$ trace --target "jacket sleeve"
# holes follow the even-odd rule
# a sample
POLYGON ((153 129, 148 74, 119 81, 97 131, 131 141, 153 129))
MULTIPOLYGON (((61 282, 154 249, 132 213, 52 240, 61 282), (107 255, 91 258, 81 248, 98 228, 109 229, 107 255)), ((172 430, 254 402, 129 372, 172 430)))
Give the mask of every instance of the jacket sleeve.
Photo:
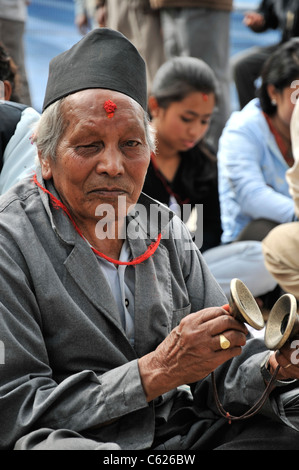
MULTIPOLYGON (((0 303, 0 339, 4 349, 3 360, 0 364, 0 413, 1 417, 0 446, 1 450, 10 449, 17 439, 35 429, 46 427, 57 429, 65 427, 79 432, 83 430, 102 425, 136 410, 148 407, 141 384, 138 368, 137 359, 123 364, 98 376, 93 370, 75 370, 60 382, 54 379, 43 330, 43 320, 27 266, 17 247, 0 235, 0 251, 1 265, 0 290, 3 294, 0 303)), ((57 354, 64 354, 62 349, 57 354)), ((57 325, 58 330, 64 326, 57 325)))
POLYGON ((278 178, 278 175, 271 173, 272 169, 266 169, 261 162, 266 151, 265 144, 253 129, 248 126, 240 129, 232 124, 226 128, 221 138, 218 155, 219 181, 220 188, 219 190, 221 205, 223 202, 222 178, 228 181, 235 198, 244 214, 254 219, 271 217, 272 220, 280 223, 284 223, 292 221, 294 217, 294 204, 291 198, 273 189, 269 183, 265 178, 266 172, 269 172, 269 178, 278 178))
MULTIPOLYGON (((64 428, 79 432, 96 429, 104 433, 107 439, 108 428, 118 421, 121 429, 129 419, 135 429, 135 438, 141 426, 148 427, 144 432, 151 433, 153 420, 152 404, 147 403, 141 383, 136 354, 129 359, 117 351, 111 359, 104 358, 108 342, 104 341, 106 325, 102 331, 103 343, 101 350, 104 357, 98 358, 107 366, 97 373, 97 364, 88 362, 83 369, 80 355, 85 353, 76 347, 76 326, 75 306, 70 299, 55 300, 55 306, 48 305, 46 287, 47 282, 58 288, 51 266, 41 254, 39 240, 32 235, 32 243, 39 256, 25 249, 21 251, 16 240, 3 234, 3 225, 7 222, 7 231, 12 224, 12 217, 19 217, 13 213, 8 220, 5 216, 1 219, 0 250, 0 290, 2 294, 0 302, 0 339, 5 348, 4 364, 0 364, 0 412, 1 418, 0 449, 10 449, 19 438, 34 430, 42 428, 60 429, 64 428), (73 343, 72 349, 77 360, 70 365, 67 360, 68 355, 63 350, 65 328, 68 328, 68 336, 73 343), (50 330, 54 338, 48 338, 49 332, 45 324, 55 315, 56 326, 50 330), (53 359, 53 355, 61 356, 62 360, 53 359), (52 347, 59 344, 57 351, 52 347), (57 370, 57 364, 64 370, 57 370), (59 315, 60 308, 65 310, 59 315)), ((184 243, 191 241, 185 227, 183 236, 177 239, 176 254, 174 246, 171 254, 177 261, 176 267, 178 271, 176 277, 189 290, 191 307, 198 309, 208 306, 226 304, 226 298, 209 272, 197 248, 185 251, 184 243)), ((64 297, 63 290, 59 294, 64 297)))
POLYGON ((28 107, 22 112, 21 117, 16 127, 15 131, 7 145, 3 157, 3 165, 0 176, 0 193, 1 195, 21 179, 30 174, 35 170, 36 165, 37 151, 36 146, 32 144, 30 138, 34 131, 34 127, 40 119, 40 115, 32 108, 28 107))

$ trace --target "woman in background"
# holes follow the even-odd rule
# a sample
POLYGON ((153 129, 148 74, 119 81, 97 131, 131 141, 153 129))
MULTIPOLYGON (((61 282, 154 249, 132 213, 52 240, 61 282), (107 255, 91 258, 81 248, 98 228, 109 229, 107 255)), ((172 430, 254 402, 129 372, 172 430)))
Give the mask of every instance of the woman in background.
MULTIPOLYGON (((221 228, 218 189, 217 161, 212 149, 208 148, 204 141, 214 109, 217 104, 217 83, 214 73, 208 65, 199 59, 188 57, 177 57, 164 63, 159 69, 154 79, 149 100, 149 110, 156 135, 156 152, 152 157, 145 181, 143 191, 150 196, 169 206, 183 218, 185 205, 189 205, 197 209, 196 231, 195 242, 203 254, 211 270, 228 297, 230 293, 230 280, 236 276, 245 283, 256 298, 276 288, 276 283, 264 266, 261 243, 256 241, 245 241, 221 246, 221 228)), ((190 227, 190 218, 186 223, 190 227)))
POLYGON ((294 38, 280 46, 270 57, 263 68, 258 97, 250 102, 239 112, 233 113, 226 126, 219 142, 219 150, 217 155, 219 174, 219 193, 223 231, 222 242, 226 243, 238 240, 262 240, 273 227, 282 223, 292 222, 295 218, 294 203, 291 197, 286 177, 286 172, 294 163, 291 144, 290 123, 296 99, 299 76, 299 38, 294 38))
POLYGON ((4 193, 12 186, 25 176, 33 172, 35 168, 35 159, 37 156, 37 151, 35 146, 31 144, 30 138, 33 133, 34 126, 39 121, 40 117, 39 113, 33 108, 21 103, 18 93, 19 78, 17 68, 5 47, 0 42, 0 144, 0 194, 4 193))
POLYGON ((204 142, 204 137, 208 129, 217 99, 217 86, 214 74, 208 65, 199 59, 187 57, 178 57, 168 61, 160 67, 154 79, 149 100, 149 110, 152 120, 152 124, 156 132, 157 149, 156 154, 152 156, 144 186, 145 193, 169 206, 169 207, 183 217, 183 206, 189 204, 193 209, 198 205, 202 205, 203 211, 197 206, 197 221, 202 220, 202 245, 198 247, 203 251, 220 244, 221 230, 220 213, 218 193, 217 166, 216 156, 213 152, 204 142))

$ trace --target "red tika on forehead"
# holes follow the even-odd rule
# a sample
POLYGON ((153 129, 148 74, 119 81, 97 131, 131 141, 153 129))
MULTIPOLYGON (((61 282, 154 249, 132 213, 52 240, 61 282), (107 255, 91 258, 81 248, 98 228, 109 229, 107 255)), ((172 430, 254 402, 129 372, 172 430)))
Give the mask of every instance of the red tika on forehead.
POLYGON ((206 101, 208 100, 208 95, 205 93, 203 93, 203 100, 206 101))
POLYGON ((104 104, 104 106, 103 106, 107 114, 108 119, 109 118, 112 118, 114 115, 115 109, 117 109, 117 105, 112 101, 111 100, 107 100, 104 104))

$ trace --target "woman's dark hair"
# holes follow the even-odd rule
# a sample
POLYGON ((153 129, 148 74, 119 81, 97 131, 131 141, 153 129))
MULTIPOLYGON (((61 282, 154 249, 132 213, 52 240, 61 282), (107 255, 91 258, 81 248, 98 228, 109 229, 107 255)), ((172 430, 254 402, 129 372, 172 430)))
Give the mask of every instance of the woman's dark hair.
POLYGON ((269 115, 274 115, 277 110, 276 104, 272 104, 271 99, 268 93, 267 88, 269 84, 274 85, 277 90, 281 92, 286 88, 291 86, 293 81, 299 78, 299 38, 294 38, 282 44, 269 58, 263 67, 261 75, 262 84, 258 92, 258 96, 260 100, 262 110, 269 115))
POLYGON ((17 89, 19 85, 19 78, 18 74, 17 67, 5 48, 0 42, 0 81, 9 81, 11 85, 12 89, 10 100, 16 102, 20 101, 18 96, 17 89))
POLYGON ((217 82, 213 71, 205 62, 199 59, 191 57, 176 57, 167 61, 160 67, 155 76, 150 92, 156 99, 160 107, 167 108, 173 102, 177 102, 182 101, 188 95, 193 92, 214 93, 217 101, 217 82))

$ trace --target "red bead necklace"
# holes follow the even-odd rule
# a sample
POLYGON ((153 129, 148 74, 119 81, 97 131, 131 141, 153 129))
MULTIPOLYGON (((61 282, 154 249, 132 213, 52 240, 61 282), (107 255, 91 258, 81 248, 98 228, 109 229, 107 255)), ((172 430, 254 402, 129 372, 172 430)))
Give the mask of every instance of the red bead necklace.
MULTIPOLYGON (((135 265, 140 264, 145 261, 153 255, 157 249, 160 243, 162 235, 163 234, 159 233, 156 241, 151 244, 147 249, 146 252, 131 260, 126 262, 114 259, 107 256, 103 253, 91 246, 92 251, 98 256, 105 259, 110 262, 117 265, 135 265)), ((52 204, 55 209, 62 209, 66 213, 73 225, 78 234, 85 240, 85 239, 79 228, 75 222, 66 206, 60 201, 49 191, 40 184, 37 179, 37 175, 35 173, 33 177, 34 182, 43 192, 48 194, 50 198, 52 204)))

